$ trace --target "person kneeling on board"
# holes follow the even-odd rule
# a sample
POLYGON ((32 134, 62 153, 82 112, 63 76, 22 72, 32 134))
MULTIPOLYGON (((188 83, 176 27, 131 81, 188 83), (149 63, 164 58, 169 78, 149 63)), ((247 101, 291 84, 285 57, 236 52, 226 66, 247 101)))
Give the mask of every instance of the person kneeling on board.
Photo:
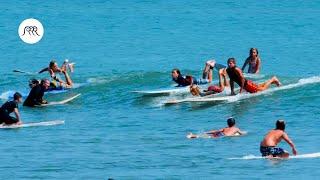
POLYGON ((227 81, 227 77, 226 68, 223 68, 219 70, 219 85, 213 85, 208 87, 208 89, 201 92, 199 87, 196 85, 191 85, 190 87, 190 91, 193 96, 200 96, 202 97, 218 93, 222 93, 220 92, 224 91, 225 87, 229 87, 229 82, 227 81))
POLYGON ((236 82, 240 87, 240 93, 242 93, 243 89, 250 93, 256 93, 260 91, 263 91, 269 88, 271 84, 275 84, 277 86, 281 86, 281 84, 279 80, 278 80, 276 76, 273 76, 272 78, 261 84, 257 84, 252 82, 251 80, 247 80, 243 75, 242 70, 236 66, 236 62, 235 58, 229 58, 227 62, 228 63, 228 67, 226 70, 230 80, 231 94, 231 95, 235 95, 234 88, 234 82, 236 82))
MULTIPOLYGON (((233 136, 242 135, 246 133, 244 132, 243 132, 235 125, 236 123, 234 118, 232 117, 231 117, 227 119, 227 121, 228 127, 218 130, 214 130, 206 132, 204 133, 207 135, 211 137, 212 138, 216 138, 224 136, 233 136)), ((190 134, 186 136, 189 138, 198 138, 202 136, 191 133, 190 134)))
POLYGON ((215 65, 215 61, 214 60, 210 60, 206 62, 205 67, 203 71, 203 77, 201 78, 196 78, 190 75, 182 76, 179 69, 176 68, 172 70, 172 79, 178 84, 177 87, 181 87, 188 86, 194 84, 199 85, 211 83, 212 79, 212 72, 215 65))
POLYGON ((18 108, 18 103, 21 103, 22 101, 22 96, 20 93, 16 92, 14 95, 14 100, 12 101, 8 101, 1 106, 0 111, 0 124, 10 125, 15 124, 22 124, 22 122, 20 118, 20 114, 18 108), (10 116, 10 115, 13 111, 16 117, 14 117, 10 116))
POLYGON ((260 151, 263 157, 271 157, 287 158, 289 157, 289 153, 281 148, 280 147, 276 147, 278 143, 280 143, 281 140, 284 140, 291 146, 293 154, 296 155, 297 155, 297 151, 294 144, 293 143, 285 132, 285 124, 284 120, 277 120, 276 124, 276 128, 268 132, 268 133, 264 138, 260 144, 260 151))
POLYGON ((23 106, 27 106, 32 107, 36 105, 46 104, 48 103, 47 101, 43 99, 44 93, 49 87, 50 85, 50 81, 48 79, 45 79, 41 80, 40 84, 38 84, 34 85, 25 101, 24 100, 23 106))

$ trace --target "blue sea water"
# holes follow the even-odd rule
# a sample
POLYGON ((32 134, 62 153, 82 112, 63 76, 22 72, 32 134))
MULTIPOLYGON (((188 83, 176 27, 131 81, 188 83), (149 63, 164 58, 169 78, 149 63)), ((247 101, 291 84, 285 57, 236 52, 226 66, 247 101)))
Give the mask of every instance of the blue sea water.
MULTIPOLYGON (((33 76, 11 72, 15 69, 35 72, 46 66, 51 59, 56 59, 61 64, 66 57, 76 63, 76 69, 72 76, 73 80, 84 85, 67 93, 46 95, 46 99, 53 101, 65 98, 77 93, 82 93, 81 97, 65 105, 43 108, 19 108, 24 122, 34 122, 59 119, 65 120, 65 125, 5 130, 1 130, 0 151, 2 155, 0 166, 1 179, 105 179, 109 178, 120 179, 265 179, 317 179, 320 174, 318 167, 320 159, 295 159, 280 161, 258 160, 229 160, 228 158, 250 155, 259 156, 259 144, 266 132, 273 128, 276 120, 282 118, 287 121, 287 132, 294 142, 300 154, 320 152, 318 119, 320 114, 319 80, 320 46, 319 31, 320 5, 319 1, 192 1, 126 1, 35 1, 0 1, 0 55, 0 91, 3 103, 7 91, 26 91, 29 79, 33 77, 42 78, 48 75, 33 76), (138 95, 130 92, 136 90, 149 90, 171 86, 170 73, 172 68, 178 67, 184 72, 200 76, 205 60, 213 58, 223 65, 229 57, 236 57, 239 67, 243 63, 251 47, 257 47, 262 60, 261 74, 265 75, 264 80, 276 74, 284 85, 297 82, 301 79, 306 79, 312 83, 247 99, 229 103, 188 103, 164 107, 162 103, 168 100, 181 97, 179 95, 148 97, 138 95), (239 138, 203 139, 192 140, 185 138, 188 132, 197 133, 226 126, 226 119, 234 115, 240 128, 247 131, 249 135, 239 138), (33 46, 20 41, 17 31, 20 23, 26 18, 35 18, 42 22, 45 32, 41 41, 33 46)), ((284 142, 279 145, 290 151, 290 147, 284 142)))

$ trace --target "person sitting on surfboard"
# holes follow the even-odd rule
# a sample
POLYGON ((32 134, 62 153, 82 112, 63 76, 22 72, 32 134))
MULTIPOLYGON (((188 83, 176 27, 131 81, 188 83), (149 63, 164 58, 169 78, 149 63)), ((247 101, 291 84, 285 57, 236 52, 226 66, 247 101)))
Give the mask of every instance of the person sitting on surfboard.
POLYGON ((1 106, 0 111, 0 124, 10 125, 13 124, 22 124, 22 122, 20 118, 20 114, 18 108, 18 103, 21 103, 22 101, 22 96, 20 93, 16 92, 13 97, 14 97, 14 100, 12 101, 8 101, 1 106), (16 117, 14 117, 10 116, 10 115, 13 111, 16 117))
POLYGON ((254 83, 250 80, 245 79, 241 70, 241 69, 236 66, 236 62, 235 58, 229 58, 227 62, 228 63, 228 67, 226 70, 230 80, 231 94, 231 95, 235 95, 234 88, 234 82, 236 82, 240 87, 240 93, 242 93, 243 89, 250 93, 255 93, 257 92, 266 90, 271 84, 275 84, 277 86, 281 86, 281 84, 277 77, 275 76, 272 77, 272 78, 261 84, 258 84, 254 83))
POLYGON ((70 71, 73 72, 73 64, 75 63, 68 63, 68 59, 67 61, 66 59, 61 68, 59 68, 57 63, 55 60, 51 60, 49 64, 49 67, 43 69, 38 73, 41 73, 47 71, 49 72, 50 76, 52 79, 52 83, 50 89, 53 90, 59 90, 65 88, 72 88, 73 84, 73 83, 67 71, 67 67, 69 67, 70 71), (65 77, 66 82, 60 79, 57 75, 57 73, 63 73, 65 77), (59 85, 57 84, 58 82, 59 84, 59 85))
POLYGON ((225 87, 229 87, 229 82, 227 81, 227 77, 226 68, 223 68, 219 70, 219 86, 217 85, 213 85, 208 87, 206 91, 205 89, 202 93, 197 85, 194 85, 190 86, 190 91, 193 96, 201 96, 201 97, 213 94, 220 93, 223 91, 224 91, 225 87))
POLYGON ((268 132, 269 133, 265 136, 260 145, 260 151, 263 157, 274 157, 287 158, 289 157, 289 153, 282 149, 283 148, 276 147, 279 142, 283 139, 284 140, 290 145, 292 149, 292 153, 295 155, 297 155, 297 151, 294 144, 293 143, 285 132, 285 121, 283 120, 277 120, 276 123, 276 128, 268 132))
MULTIPOLYGON (((224 136, 233 136, 242 135, 246 133, 244 132, 243 132, 235 125, 236 123, 234 118, 232 117, 231 117, 227 119, 227 121, 228 127, 218 130, 214 130, 206 132, 204 133, 207 135, 212 138, 216 138, 224 136)), ((202 136, 200 135, 198 135, 191 133, 187 135, 187 138, 198 138, 202 136)))
POLYGON ((50 85, 50 81, 48 79, 44 79, 42 80, 41 80, 40 84, 35 85, 31 90, 28 96, 25 101, 24 100, 23 106, 27 106, 32 107, 36 105, 46 104, 48 103, 47 101, 43 99, 44 93, 49 87, 50 85))
POLYGON ((249 73, 254 74, 258 74, 260 70, 261 64, 261 60, 258 54, 258 49, 256 48, 251 48, 249 53, 249 57, 245 60, 245 62, 242 67, 242 71, 244 71, 246 66, 249 65, 248 72, 249 73))
POLYGON ((194 84, 199 85, 211 83, 212 79, 212 71, 215 65, 215 61, 214 60, 210 60, 206 62, 205 67, 203 71, 203 78, 198 79, 190 75, 186 75, 185 77, 181 75, 180 70, 176 68, 172 70, 172 79, 178 84, 177 87, 181 87, 188 86, 194 84))

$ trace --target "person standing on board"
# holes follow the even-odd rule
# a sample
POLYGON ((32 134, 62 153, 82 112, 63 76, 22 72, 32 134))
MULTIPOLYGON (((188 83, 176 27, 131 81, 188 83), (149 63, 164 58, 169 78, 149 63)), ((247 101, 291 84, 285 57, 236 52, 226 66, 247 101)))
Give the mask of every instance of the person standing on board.
POLYGON ((289 153, 281 148, 276 146, 279 144, 281 140, 285 140, 291 147, 292 149, 292 153, 295 155, 297 155, 297 151, 294 144, 286 133, 285 130, 285 121, 283 120, 277 120, 276 123, 276 128, 270 131, 269 131, 260 144, 260 151, 263 157, 271 157, 287 158, 289 157, 289 153))

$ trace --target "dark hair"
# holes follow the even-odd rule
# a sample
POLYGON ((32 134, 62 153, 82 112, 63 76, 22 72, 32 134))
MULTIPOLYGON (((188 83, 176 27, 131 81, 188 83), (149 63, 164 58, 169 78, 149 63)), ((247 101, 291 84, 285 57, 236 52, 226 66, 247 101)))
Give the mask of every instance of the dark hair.
POLYGON ((276 125, 276 130, 283 130, 284 132, 285 128, 285 121, 283 120, 277 120, 276 125))
POLYGON ((250 57, 253 50, 256 50, 258 56, 259 53, 257 48, 251 48, 249 54, 250 57))
POLYGON ((39 81, 36 79, 32 79, 28 82, 31 84, 39 84, 39 81))
POLYGON ((50 80, 46 79, 42 79, 40 83, 42 85, 44 85, 45 82, 50 80))
POLYGON ((57 61, 54 60, 50 61, 49 65, 50 69, 56 62, 57 61))
POLYGON ((171 71, 173 72, 177 72, 178 76, 179 75, 181 74, 179 69, 175 68, 171 71))
POLYGON ((232 62, 235 64, 236 62, 235 58, 231 57, 233 58, 229 58, 227 61, 228 65, 231 61, 232 62))
POLYGON ((22 96, 19 92, 16 92, 13 97, 14 97, 14 100, 19 100, 17 99, 22 98, 22 96))
POLYGON ((235 125, 235 119, 232 117, 231 117, 227 119, 227 123, 229 127, 231 127, 235 125))

